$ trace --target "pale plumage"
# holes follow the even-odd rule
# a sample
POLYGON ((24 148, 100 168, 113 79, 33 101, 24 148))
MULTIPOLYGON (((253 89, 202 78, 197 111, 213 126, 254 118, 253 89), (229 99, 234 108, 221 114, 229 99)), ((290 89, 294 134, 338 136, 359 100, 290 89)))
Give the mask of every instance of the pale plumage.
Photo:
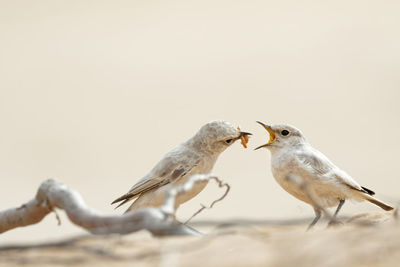
MULTIPOLYGON (((249 133, 237 131, 230 123, 223 121, 213 121, 203 126, 194 136, 165 155, 157 165, 145 176, 141 179, 124 195, 112 202, 113 203, 121 202, 117 207, 124 204, 129 201, 137 198, 127 211, 135 210, 151 206, 157 207, 163 203, 166 193, 173 187, 183 183, 191 176, 195 174, 205 174, 210 173, 219 155, 228 147, 242 136, 250 135, 249 133)), ((176 202, 177 207, 195 196, 203 190, 207 183, 203 183, 198 185, 185 195, 179 196, 176 202)))
POLYGON ((321 209, 316 205, 315 200, 317 201, 319 206, 324 208, 327 207, 338 206, 334 216, 335 217, 346 200, 350 199, 358 201, 366 200, 379 206, 385 210, 390 210, 394 208, 373 197, 374 193, 373 191, 359 185, 352 177, 332 163, 327 157, 317 150, 313 148, 306 140, 301 131, 292 126, 282 124, 280 125, 269 126, 259 122, 270 134, 270 142, 257 148, 265 147, 269 149, 271 153, 271 164, 273 176, 283 189, 297 198, 313 206, 316 214, 316 217, 309 227, 314 225, 320 217, 321 213, 321 209), (306 184, 316 199, 310 199, 310 195, 298 184, 302 183, 306 184))

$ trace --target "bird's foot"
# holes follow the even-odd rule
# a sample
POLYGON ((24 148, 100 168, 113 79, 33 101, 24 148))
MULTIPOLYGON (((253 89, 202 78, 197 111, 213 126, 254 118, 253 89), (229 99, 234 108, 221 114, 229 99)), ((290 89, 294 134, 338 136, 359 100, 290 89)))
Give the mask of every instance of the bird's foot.
POLYGON ((340 226, 345 224, 343 222, 336 219, 332 219, 328 224, 328 227, 336 226, 340 226))

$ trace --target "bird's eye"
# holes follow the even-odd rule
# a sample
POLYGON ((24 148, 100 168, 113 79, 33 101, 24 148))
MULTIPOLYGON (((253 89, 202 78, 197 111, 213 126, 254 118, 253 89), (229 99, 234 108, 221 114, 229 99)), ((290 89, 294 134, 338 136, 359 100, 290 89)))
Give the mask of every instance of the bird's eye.
POLYGON ((226 143, 229 144, 231 143, 233 139, 229 139, 225 140, 226 143))
POLYGON ((285 136, 289 135, 289 131, 287 130, 282 130, 281 133, 284 137, 285 136))

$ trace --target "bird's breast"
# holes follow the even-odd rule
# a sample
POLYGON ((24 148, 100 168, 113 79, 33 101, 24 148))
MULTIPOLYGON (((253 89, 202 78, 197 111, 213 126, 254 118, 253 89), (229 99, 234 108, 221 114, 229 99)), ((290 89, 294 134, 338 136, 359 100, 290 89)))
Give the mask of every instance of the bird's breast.
POLYGON ((294 156, 289 153, 279 153, 281 154, 276 154, 272 156, 271 161, 271 167, 274 177, 280 176, 289 172, 296 167, 296 162, 294 156))
POLYGON ((303 190, 301 190, 299 185, 295 184, 294 182, 287 179, 290 175, 294 173, 298 173, 297 162, 295 159, 294 154, 289 153, 281 153, 273 155, 271 159, 271 167, 272 173, 274 178, 281 187, 290 194, 298 199, 303 201, 309 203, 309 199, 305 194, 303 190))

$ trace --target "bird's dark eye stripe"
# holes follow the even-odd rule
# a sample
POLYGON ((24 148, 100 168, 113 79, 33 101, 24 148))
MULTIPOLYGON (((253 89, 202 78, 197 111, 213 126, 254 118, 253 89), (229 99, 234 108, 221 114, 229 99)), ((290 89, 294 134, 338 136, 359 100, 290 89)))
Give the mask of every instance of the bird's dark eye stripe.
POLYGON ((287 130, 282 130, 281 134, 284 136, 287 136, 289 133, 289 131, 287 130))
POLYGON ((232 142, 232 139, 227 139, 225 142, 228 144, 232 142))

